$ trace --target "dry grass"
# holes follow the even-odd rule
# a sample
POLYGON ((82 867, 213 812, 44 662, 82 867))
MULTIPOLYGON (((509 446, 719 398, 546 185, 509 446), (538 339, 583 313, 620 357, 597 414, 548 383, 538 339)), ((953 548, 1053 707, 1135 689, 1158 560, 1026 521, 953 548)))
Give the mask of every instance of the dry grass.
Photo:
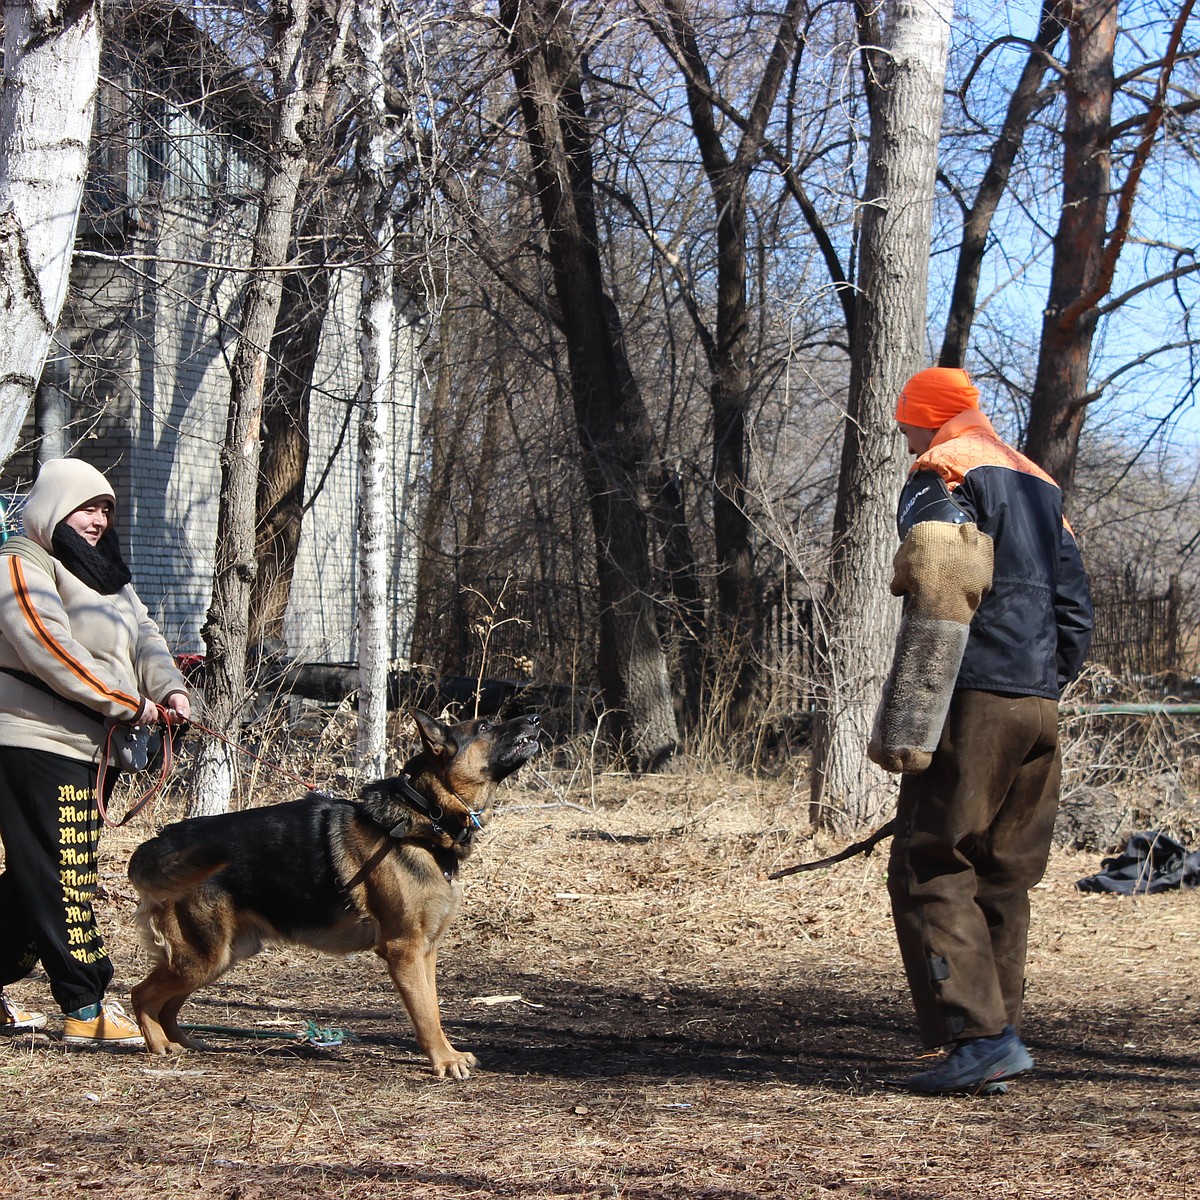
MULTIPOLYGON (((1073 880, 1096 869, 1098 856, 1057 850, 1036 896, 1026 1033, 1039 1069, 996 1100, 912 1097, 886 1086, 886 1077, 914 1069, 918 1053, 888 915, 879 854, 829 871, 768 884, 766 871, 835 848, 792 836, 803 825, 804 795, 788 782, 758 783, 739 778, 605 779, 567 792, 535 774, 502 794, 502 809, 466 870, 467 904, 442 961, 443 1008, 451 1040, 480 1054, 482 1071, 467 1083, 437 1082, 424 1071, 398 1003, 373 955, 338 960, 274 949, 201 994, 184 1019, 240 1027, 336 1025, 357 1035, 332 1051, 227 1037, 210 1053, 169 1060, 65 1052, 52 1038, 21 1038, 0 1046, 4 1112, 0 1195, 59 1198, 94 1189, 109 1197, 244 1200, 281 1196, 459 1198, 885 1197, 892 1200, 994 1195, 1042 1200, 1191 1197, 1200 1194, 1200 953, 1194 893, 1135 900, 1079 894, 1073 880)), ((149 821, 107 838, 102 919, 118 969, 117 996, 137 979, 142 959, 129 930, 133 903, 121 866, 149 821)), ((37 978, 13 990, 25 1002, 50 1003, 37 978)))

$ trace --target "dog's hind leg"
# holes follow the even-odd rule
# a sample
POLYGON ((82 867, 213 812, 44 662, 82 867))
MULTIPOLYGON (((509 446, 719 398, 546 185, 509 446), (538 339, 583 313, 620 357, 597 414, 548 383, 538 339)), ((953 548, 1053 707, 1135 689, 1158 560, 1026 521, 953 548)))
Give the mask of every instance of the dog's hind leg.
POLYGON ((425 949, 413 945, 412 938, 402 938, 384 945, 379 952, 388 964, 389 972, 406 1008, 419 1045, 430 1061, 433 1072, 439 1079, 449 1075, 456 1079, 467 1079, 478 1061, 474 1055, 456 1050, 447 1039, 442 1026, 436 990, 436 946, 425 949))
POLYGON ((190 997, 192 992, 182 995, 176 995, 163 1004, 158 1015, 158 1021, 168 1041, 168 1045, 173 1048, 202 1050, 210 1048, 206 1043, 183 1032, 178 1023, 178 1015, 183 1005, 190 997))
POLYGON ((142 924, 148 935, 147 943, 157 962, 150 974, 131 990, 131 1002, 149 1052, 160 1055, 177 1053, 185 1049, 202 1049, 204 1044, 187 1036, 179 1027, 178 1015, 183 1005, 196 990, 220 976, 234 961, 232 928, 219 920, 213 910, 191 911, 181 904, 144 915, 142 924))
POLYGON ((178 1014, 183 1004, 199 984, 193 985, 189 979, 183 978, 166 964, 160 964, 140 983, 131 990, 131 1003, 149 1052, 158 1055, 177 1053, 185 1049, 198 1048, 198 1044, 184 1034, 178 1027, 178 1014))

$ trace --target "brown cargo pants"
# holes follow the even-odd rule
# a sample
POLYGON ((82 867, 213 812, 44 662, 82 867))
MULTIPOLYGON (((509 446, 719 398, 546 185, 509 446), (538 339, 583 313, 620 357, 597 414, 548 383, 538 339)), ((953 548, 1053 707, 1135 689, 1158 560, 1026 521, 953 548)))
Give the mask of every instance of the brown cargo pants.
POLYGON ((903 777, 888 872, 893 919, 921 1034, 926 1046, 999 1033, 1006 1024, 1019 1029, 1029 922, 1029 890, 1041 879, 1047 862, 1059 796, 1061 762, 1057 731, 1057 701, 964 689, 955 693, 932 764, 925 772, 903 777))

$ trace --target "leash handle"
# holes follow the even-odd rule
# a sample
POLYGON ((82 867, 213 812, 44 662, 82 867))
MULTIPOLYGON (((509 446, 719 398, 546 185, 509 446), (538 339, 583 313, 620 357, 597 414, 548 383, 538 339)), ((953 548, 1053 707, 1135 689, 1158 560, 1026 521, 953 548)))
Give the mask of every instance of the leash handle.
POLYGON ((121 819, 115 821, 110 818, 105 797, 105 788, 115 726, 109 726, 97 774, 96 793, 97 808, 104 824, 112 829, 122 826, 131 820, 162 792, 174 764, 174 743, 179 731, 189 723, 179 719, 177 714, 161 705, 156 705, 158 716, 157 724, 162 727, 162 763, 156 779, 145 792, 134 801, 121 819))
POLYGON ((97 774, 96 797, 98 810, 105 825, 115 828, 127 823, 160 794, 174 765, 174 743, 179 731, 189 726, 209 735, 311 791, 316 789, 316 784, 288 771, 280 765, 249 750, 236 741, 196 720, 184 721, 172 710, 168 710, 162 705, 156 705, 158 716, 157 724, 162 727, 163 751, 162 767, 154 783, 134 801, 121 819, 115 821, 110 818, 104 794, 115 725, 109 728, 97 774))

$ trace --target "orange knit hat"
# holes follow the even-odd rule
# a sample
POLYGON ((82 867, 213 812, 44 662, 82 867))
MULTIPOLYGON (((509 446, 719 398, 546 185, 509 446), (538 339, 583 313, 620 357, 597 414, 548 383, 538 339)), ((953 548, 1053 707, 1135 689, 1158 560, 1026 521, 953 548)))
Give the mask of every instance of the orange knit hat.
POLYGON ((979 390, 972 385, 966 372, 958 368, 933 367, 921 371, 910 378, 903 388, 897 403, 895 418, 898 423, 925 429, 938 429, 953 417, 968 409, 978 408, 979 390))

